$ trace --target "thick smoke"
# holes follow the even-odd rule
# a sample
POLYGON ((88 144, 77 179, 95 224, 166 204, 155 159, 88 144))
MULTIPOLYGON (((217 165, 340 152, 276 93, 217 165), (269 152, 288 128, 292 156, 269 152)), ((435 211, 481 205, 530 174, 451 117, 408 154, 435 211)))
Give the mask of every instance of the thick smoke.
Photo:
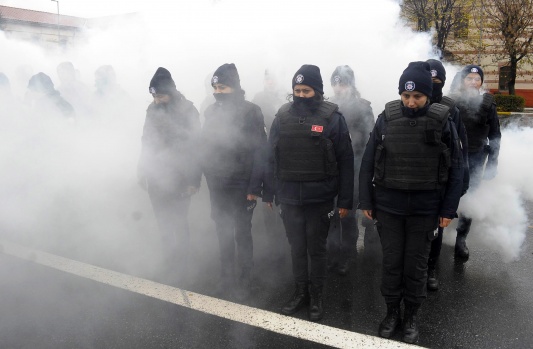
MULTIPOLYGON (((212 1, 177 1, 170 12, 163 1, 143 2, 137 14, 119 19, 102 29, 92 27, 87 33, 83 43, 71 49, 46 52, 32 44, 9 40, 0 32, 0 51, 10 53, 2 56, 0 71, 9 76, 13 95, 12 104, 1 112, 2 124, 0 143, 0 217, 3 233, 29 244, 49 248, 79 259, 118 267, 140 275, 153 269, 149 261, 158 260, 157 229, 147 194, 137 186, 136 171, 145 112, 152 99, 148 91, 148 84, 157 67, 163 66, 171 72, 179 90, 199 108, 206 97, 205 79, 222 63, 236 63, 248 101, 261 90, 265 68, 275 72, 282 89, 290 92, 292 75, 303 64, 315 64, 321 68, 327 97, 332 95, 328 79, 337 65, 349 64, 356 74, 356 85, 363 98, 370 100, 376 117, 387 101, 398 98, 398 78, 410 61, 432 59, 430 39, 427 34, 416 33, 399 21, 399 4, 395 1, 332 1, 320 5, 301 0, 288 2, 276 0, 260 3, 234 0, 212 1), (79 80, 95 95, 95 71, 104 64, 114 67, 117 82, 128 95, 129 99, 112 98, 107 100, 92 99, 90 111, 77 111, 75 122, 24 105, 27 82, 32 75, 42 71, 51 77, 57 90, 62 84, 57 71, 59 63, 73 62, 79 80), (100 251, 96 259, 93 249, 100 251)), ((521 213, 513 232, 521 232, 523 240, 525 213, 518 200, 531 197, 531 190, 526 191, 526 171, 507 172, 506 167, 526 166, 514 156, 524 146, 506 133, 502 145, 499 176, 490 183, 491 190, 501 182, 499 201, 477 213, 475 203, 488 201, 473 198, 484 193, 485 185, 464 200, 461 207, 474 218, 473 229, 475 234, 484 218, 493 220, 502 209, 501 199, 505 192, 516 207, 512 214, 521 213)), ((195 266, 200 270, 207 267, 217 268, 217 239, 210 218, 207 186, 203 186, 193 199, 190 215, 194 255, 205 263, 195 266)), ((495 244, 510 257, 517 257, 522 240, 517 239, 511 245, 495 244)), ((500 231, 493 229, 495 241, 503 241, 502 231, 510 226, 501 224, 500 231)), ((450 79, 457 69, 447 66, 450 79)))
POLYGON ((475 241, 499 253, 506 262, 518 259, 528 226, 528 220, 527 213, 523 205, 525 200, 533 201, 533 185, 531 181, 533 158, 529 150, 533 145, 533 129, 511 127, 502 131, 502 138, 497 177, 491 180, 483 180, 478 189, 468 193, 461 199, 459 210, 473 219, 470 235, 475 241))

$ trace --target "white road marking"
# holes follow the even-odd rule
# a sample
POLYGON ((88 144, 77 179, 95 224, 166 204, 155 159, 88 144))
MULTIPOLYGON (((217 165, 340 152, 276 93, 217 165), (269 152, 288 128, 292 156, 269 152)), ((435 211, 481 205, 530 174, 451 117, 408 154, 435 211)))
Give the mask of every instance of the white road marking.
POLYGON ((122 289, 216 316, 274 332, 338 348, 393 348, 398 349, 419 347, 412 345, 348 331, 303 320, 199 294, 140 278, 69 259, 9 242, 0 242, 0 252, 68 273, 122 289))

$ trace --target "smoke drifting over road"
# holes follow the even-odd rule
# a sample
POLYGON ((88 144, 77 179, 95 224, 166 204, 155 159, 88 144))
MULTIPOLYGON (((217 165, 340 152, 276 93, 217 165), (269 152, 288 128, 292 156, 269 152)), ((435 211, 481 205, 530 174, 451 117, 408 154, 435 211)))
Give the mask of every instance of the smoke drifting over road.
POLYGON ((497 177, 488 181, 483 181, 477 190, 468 193, 461 199, 460 210, 473 219, 471 234, 486 247, 501 254, 502 258, 506 261, 518 260, 528 226, 528 219, 524 204, 524 200, 533 201, 533 184, 530 179, 533 172, 533 157, 530 150, 533 145, 533 128, 520 128, 511 127, 502 131, 502 138, 497 177))
MULTIPOLYGON (((408 62, 433 58, 428 34, 416 33, 399 21, 399 4, 395 1, 330 1, 321 5, 299 0, 289 2, 276 0, 261 3, 233 0, 176 2, 179 10, 168 11, 163 1, 153 1, 135 16, 120 19, 104 30, 94 29, 88 32, 87 42, 65 52, 44 52, 35 45, 9 40, 0 32, 0 49, 3 53, 0 70, 10 78, 13 100, 0 113, 3 126, 0 131, 0 218, 4 235, 95 263, 110 263, 125 270, 143 274, 152 268, 146 262, 157 258, 157 243, 153 242, 157 230, 147 195, 136 184, 136 170, 145 111, 151 100, 147 85, 158 66, 163 66, 171 72, 179 90, 199 108, 206 95, 204 78, 222 64, 231 62, 236 63, 248 101, 262 88, 264 70, 268 68, 277 73, 280 86, 289 93, 292 74, 303 64, 315 64, 321 68, 327 95, 332 96, 328 78, 337 65, 349 64, 355 72, 357 87, 363 98, 370 100, 377 117, 387 101, 398 98, 398 79, 408 62), (23 104, 28 79, 39 71, 49 75, 57 88, 61 85, 56 69, 60 62, 72 61, 82 83, 94 92, 94 73, 101 65, 111 65, 115 70, 118 84, 131 96, 128 103, 115 99, 91 103, 93 110, 86 112, 78 111, 74 123, 23 104)), ((516 154, 526 154, 529 130, 516 130, 503 135, 499 177, 482 185, 477 192, 465 196, 461 208, 474 217, 473 232, 486 231, 507 259, 518 257, 527 222, 520 200, 533 198, 527 179, 527 162, 516 154)), ((206 186, 193 199, 190 215, 194 254, 203 262, 195 266, 200 270, 206 266, 216 268, 217 243, 210 218, 206 186)), ((450 78, 458 68, 447 66, 450 78)), ((256 246, 257 256, 266 253, 256 246)), ((258 223, 253 230, 262 229, 258 223)))

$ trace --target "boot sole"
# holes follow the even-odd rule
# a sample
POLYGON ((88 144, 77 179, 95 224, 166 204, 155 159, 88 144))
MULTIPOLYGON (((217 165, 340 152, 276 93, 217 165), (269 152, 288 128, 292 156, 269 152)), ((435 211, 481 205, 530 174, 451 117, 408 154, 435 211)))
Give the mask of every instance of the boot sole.
POLYGON ((380 328, 378 330, 378 334, 380 337, 389 339, 390 338, 400 329, 401 325, 401 321, 399 321, 399 322, 396 326, 392 331, 388 331, 384 332, 384 330, 380 328))
POLYGON ((390 339, 396 332, 396 330, 395 330, 391 332, 382 332, 378 331, 378 335, 383 338, 390 339))
POLYGON ((430 284, 427 284, 427 290, 430 291, 437 291, 439 289, 439 285, 434 286, 430 286, 430 284))
POLYGON ((321 316, 317 318, 313 318, 310 316, 309 315, 309 320, 313 322, 317 322, 321 320, 322 320, 323 316, 322 314, 321 316))
POLYGON ((378 335, 383 338, 389 339, 390 338, 397 332, 397 328, 395 328, 395 329, 391 331, 383 332, 382 330, 378 330, 378 335))
POLYGON ((469 254, 465 255, 458 252, 455 252, 455 257, 463 261, 467 261, 469 258, 469 254))
POLYGON ((292 311, 285 311, 282 309, 280 310, 281 314, 286 315, 292 315, 296 313, 306 306, 310 305, 309 304, 309 302, 305 302, 296 308, 292 311))
POLYGON ((402 338, 402 341, 409 344, 414 344, 418 342, 419 338, 419 336, 416 336, 416 338, 414 338, 414 340, 409 339, 405 337, 402 338))

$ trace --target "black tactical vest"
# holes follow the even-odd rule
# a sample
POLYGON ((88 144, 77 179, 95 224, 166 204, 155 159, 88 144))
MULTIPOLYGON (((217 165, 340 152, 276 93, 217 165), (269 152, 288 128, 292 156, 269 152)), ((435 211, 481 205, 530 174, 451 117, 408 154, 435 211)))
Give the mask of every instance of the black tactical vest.
POLYGON ((375 156, 375 162, 374 183, 391 189, 408 190, 433 190, 441 188, 448 180, 448 171, 451 164, 450 151, 442 141, 442 129, 448 119, 449 111, 448 107, 437 103, 431 105, 426 115, 413 118, 403 116, 400 100, 387 103, 385 110, 385 119, 386 125, 382 143, 376 147, 375 156))
POLYGON ((448 107, 451 114, 453 111, 456 106, 456 104, 455 100, 447 96, 443 96, 440 102, 439 103, 448 107))
POLYGON ((468 141, 468 151, 472 153, 482 151, 487 142, 487 138, 490 130, 490 127, 488 118, 490 114, 494 100, 494 97, 490 94, 485 93, 470 105, 458 100, 457 106, 460 111, 462 120, 466 129, 468 141))
POLYGON ((317 110, 310 115, 298 115, 297 111, 291 108, 292 104, 288 103, 281 107, 277 115, 280 123, 279 140, 275 146, 275 152, 277 165, 276 176, 283 181, 319 181, 325 179, 329 176, 338 176, 338 169, 333 144, 331 140, 323 136, 332 114, 338 110, 338 105, 324 101, 317 110))

